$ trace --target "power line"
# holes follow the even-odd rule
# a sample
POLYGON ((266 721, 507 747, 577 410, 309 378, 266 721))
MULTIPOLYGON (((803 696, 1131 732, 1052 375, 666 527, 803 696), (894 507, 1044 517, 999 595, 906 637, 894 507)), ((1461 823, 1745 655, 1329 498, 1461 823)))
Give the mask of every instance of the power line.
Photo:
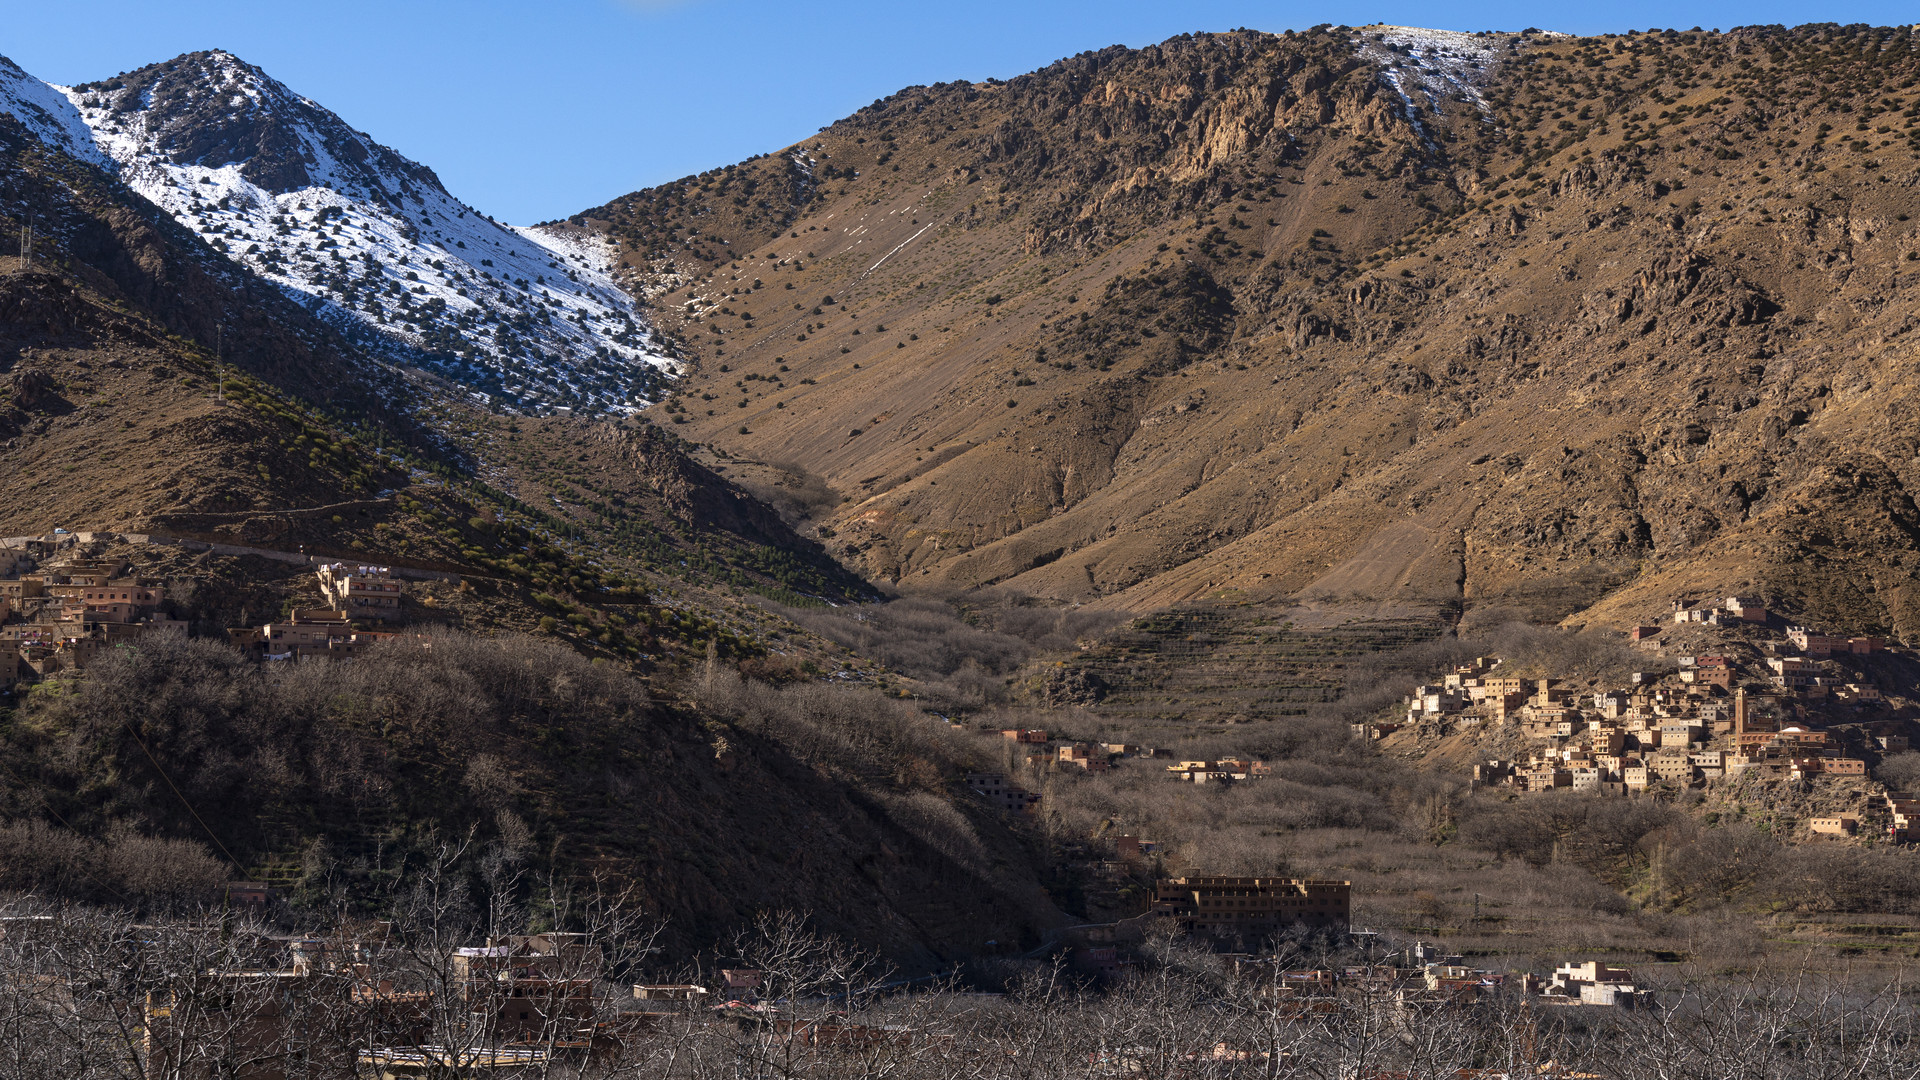
MULTIPOLYGON (((221 841, 161 765, 134 728, 130 720, 123 720, 123 725, 160 776, 219 850, 224 854, 236 870, 243 869, 242 864, 221 841)), ((78 831, 57 812, 43 794, 36 794, 42 806, 64 827, 79 836, 78 831)), ((82 866, 83 873, 124 902, 126 898, 82 866)))
MULTIPOLYGON (((82 861, 78 866, 84 874, 97 885, 104 889, 123 903, 130 903, 124 895, 93 874, 82 861)), ((40 803, 55 820, 70 832, 79 835, 78 831, 57 812, 43 794, 38 796, 40 803)))
MULTIPOLYGON (((97 885, 124 903, 130 903, 126 896, 98 877, 88 868, 83 860, 76 864, 82 873, 97 885)), ((58 823, 76 836, 84 836, 61 816, 44 794, 36 790, 35 796, 43 807, 58 823)), ((13 780, 23 788, 31 787, 14 772, 13 780)))
POLYGON ((129 720, 123 720, 123 725, 158 773, 214 843, 227 857, 230 863, 236 870, 242 869, 242 865, 217 837, 184 794, 174 783, 136 731, 129 720))

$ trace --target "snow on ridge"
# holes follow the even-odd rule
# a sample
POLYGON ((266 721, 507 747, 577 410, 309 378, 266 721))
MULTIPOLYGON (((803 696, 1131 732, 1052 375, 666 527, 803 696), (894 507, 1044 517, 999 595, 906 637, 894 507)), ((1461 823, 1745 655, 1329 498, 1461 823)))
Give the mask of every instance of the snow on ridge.
POLYGON ((76 109, 60 89, 36 79, 5 57, 0 57, 0 109, 14 116, 42 142, 80 160, 103 167, 110 163, 95 144, 93 134, 76 109))
POLYGON ((1355 44, 1363 57, 1382 67, 1382 79, 1401 99, 1411 123, 1424 139, 1427 135, 1420 116, 1442 113, 1448 100, 1463 99, 1485 116, 1491 112, 1479 89, 1485 84, 1501 54, 1530 37, 1560 37, 1566 35, 1541 31, 1527 35, 1503 32, 1468 32, 1378 24, 1355 29, 1355 44))
POLYGON ((53 88, 0 61, 0 106, 21 117, 41 138, 104 166, 230 259, 266 279, 374 352, 428 369, 470 388, 487 404, 524 412, 628 413, 644 405, 679 365, 657 347, 632 298, 615 284, 605 244, 496 222, 448 194, 432 172, 350 128, 339 118, 226 52, 187 56, 118 80, 72 88, 53 88))

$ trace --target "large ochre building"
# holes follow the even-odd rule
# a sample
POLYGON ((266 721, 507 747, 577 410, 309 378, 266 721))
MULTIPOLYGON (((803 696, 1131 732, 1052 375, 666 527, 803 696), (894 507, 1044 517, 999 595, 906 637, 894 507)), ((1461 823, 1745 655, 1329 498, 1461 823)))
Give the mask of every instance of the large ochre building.
POLYGON ((1157 887, 1152 912, 1176 919, 1187 932, 1221 936, 1269 935, 1293 926, 1344 931, 1349 928, 1351 885, 1350 881, 1214 876, 1194 876, 1160 880, 1157 887))

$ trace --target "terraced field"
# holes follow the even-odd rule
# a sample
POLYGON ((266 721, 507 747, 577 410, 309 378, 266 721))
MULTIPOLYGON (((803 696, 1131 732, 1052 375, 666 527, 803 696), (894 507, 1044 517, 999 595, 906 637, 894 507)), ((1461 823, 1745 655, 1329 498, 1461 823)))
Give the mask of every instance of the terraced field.
POLYGON ((1336 700, 1344 686, 1348 661, 1355 657, 1429 640, 1442 633, 1440 617, 1360 619, 1338 625, 1301 628, 1270 608, 1210 607, 1172 610, 1141 618, 1045 676, 1049 688, 1082 687, 1081 703, 1094 704, 1102 714, 1118 718, 1209 721, 1261 719, 1304 714, 1310 705, 1336 700))

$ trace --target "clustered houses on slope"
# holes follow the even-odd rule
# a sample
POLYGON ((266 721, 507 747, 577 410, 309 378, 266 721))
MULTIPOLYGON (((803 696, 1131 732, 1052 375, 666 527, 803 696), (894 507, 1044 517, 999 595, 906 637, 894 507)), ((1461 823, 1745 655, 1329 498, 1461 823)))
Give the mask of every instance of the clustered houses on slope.
MULTIPOLYGON (((1076 769, 1086 772, 1105 771, 1128 759, 1172 758, 1172 751, 1123 743, 1063 742, 1055 746, 1042 729, 1009 729, 1002 732, 1004 738, 1018 743, 1037 744, 1040 748, 1027 754, 1024 762, 1032 769, 1076 769)), ((1223 758, 1216 760, 1185 760, 1165 767, 1168 773, 1179 780, 1198 784, 1231 782, 1263 778, 1272 774, 1271 766, 1259 759, 1223 758)))
POLYGON ((81 667, 107 647, 155 630, 184 627, 184 623, 161 614, 163 592, 151 583, 127 576, 129 565, 123 560, 57 556, 55 545, 46 541, 19 538, 0 541, 0 690, 10 689, 15 683, 81 667))
POLYGON ((1624 1009, 1649 1008, 1657 1004, 1655 993, 1636 984, 1630 969, 1595 961, 1559 965, 1549 977, 1530 972, 1470 968, 1460 955, 1445 955, 1438 947, 1418 942, 1385 958, 1387 962, 1338 968, 1289 969, 1273 958, 1248 958, 1235 961, 1241 973, 1271 984, 1270 992, 1283 1002, 1295 1003, 1303 1014, 1323 1011, 1342 999, 1368 998, 1410 1007, 1468 1003, 1509 988, 1530 1005, 1614 1007, 1624 1009))
MULTIPOLYGON (((114 1001, 139 1022, 135 1060, 143 1072, 168 1075, 233 1075, 278 1080, 319 1070, 372 1078, 611 1075, 650 1057, 649 1042, 718 1036, 714 1048, 743 1060, 757 1048, 817 1072, 814 1050, 847 1055, 848 1065, 873 1064, 870 1052, 887 1045, 912 1045, 930 1035, 913 1013, 895 1014, 882 1023, 855 1018, 860 1002, 826 982, 826 992, 794 992, 819 977, 802 962, 720 968, 707 983, 624 983, 624 942, 619 936, 554 932, 489 936, 474 944, 400 932, 391 923, 377 922, 318 936, 282 936, 243 928, 227 935, 216 961, 142 999, 114 1001)), ((1420 941, 1364 964, 1302 970, 1273 955, 1231 956, 1232 973, 1274 1006, 1272 1020, 1305 1024, 1352 1006, 1381 1005, 1412 1020, 1434 1008, 1502 997, 1532 1006, 1651 1008, 1657 1001, 1626 969, 1595 961, 1561 964, 1550 976, 1469 968, 1462 957, 1420 941)), ((1124 980, 1134 972, 1111 945, 1090 945, 1082 934, 1068 947, 1076 967, 1124 980)), ((1089 1056, 1096 1075, 1142 1075, 1127 1046, 1089 1056)), ((155 964, 177 959, 165 934, 147 934, 132 946, 155 964)), ((1253 1061, 1267 1053, 1222 1042, 1205 1056, 1216 1061, 1253 1061)), ((39 919, 16 919, 0 933, 24 939, 52 933, 39 919)), ((932 1038, 947 1044, 979 1038, 979 1030, 945 1023, 932 1038)), ((1273 882, 1291 896, 1306 896, 1292 886, 1318 884, 1334 909, 1341 883, 1273 882)), ((1536 1075, 1580 1075, 1542 1067, 1536 1075)), ((1231 885, 1251 879, 1206 879, 1231 885)))
POLYGON ((298 659, 310 656, 349 657, 358 649, 393 636, 392 632, 374 631, 355 624, 369 622, 392 623, 402 620, 403 588, 388 567, 337 563, 322 565, 316 572, 322 593, 330 608, 294 611, 288 618, 253 628, 236 628, 228 631, 233 644, 260 660, 298 659))
POLYGON ((608 1009, 595 1001, 595 984, 606 975, 604 949, 585 934, 551 933, 489 937, 480 945, 426 952, 410 947, 381 922, 368 932, 343 932, 313 939, 259 935, 245 948, 254 964, 209 971, 220 991, 202 998, 150 995, 144 1003, 141 1058, 154 1071, 191 1073, 210 1056, 248 1063, 243 1075, 274 1079, 298 1073, 290 1059, 318 1060, 362 1075, 385 1078, 431 1075, 524 1075, 565 1064, 577 1066, 608 1051, 612 1041, 640 1034, 657 1023, 664 994, 641 992, 705 988, 635 987, 633 1006, 608 1009), (345 1002, 328 997, 328 989, 344 980, 351 988, 345 1002))
MULTIPOLYGON (((1289 968, 1289 959, 1258 945, 1293 932, 1349 934, 1351 882, 1327 880, 1195 876, 1159 880, 1150 912, 1138 919, 1108 926, 1077 927, 1067 937, 1074 967, 1119 982, 1134 974, 1135 963, 1115 941, 1158 920, 1216 947, 1255 946, 1255 951, 1229 954, 1236 974, 1260 984, 1279 1002, 1297 1005, 1302 1016, 1324 1011, 1341 1001, 1363 998, 1405 1006, 1472 1003, 1484 995, 1511 994, 1536 1005, 1647 1008, 1656 1005, 1655 992, 1637 984, 1630 969, 1596 961, 1562 964, 1549 977, 1532 972, 1471 968, 1462 957, 1422 941, 1385 954, 1380 961, 1338 968, 1289 968)), ((1353 941, 1373 940, 1371 931, 1357 931, 1353 941)))
MULTIPOLYGON (((553 932, 487 937, 481 945, 424 949, 381 922, 319 938, 239 934, 227 964, 208 970, 205 991, 192 984, 134 1005, 142 1021, 138 1058, 151 1072, 201 1072, 208 1060, 243 1064, 239 1074, 270 1080, 293 1075, 316 1062, 379 1078, 572 1073, 626 1058, 641 1040, 706 1032, 753 1039, 766 1045, 859 1052, 919 1035, 911 1025, 858 1023, 836 998, 804 999, 777 993, 781 973, 750 967, 720 968, 712 985, 639 983, 615 988, 608 950, 590 934, 553 932)), ((1346 1003, 1375 1002, 1406 1009, 1463 1004, 1506 992, 1532 1005, 1650 1008, 1655 994, 1635 984, 1631 970, 1597 961, 1562 964, 1550 975, 1477 969, 1427 943, 1417 942, 1372 964, 1299 970, 1272 956, 1236 955, 1234 972, 1281 1006, 1276 1018, 1309 1021, 1346 1003)), ((1344 928, 1344 893, 1339 882, 1267 882, 1303 906, 1343 909, 1315 925, 1344 928)), ((1121 980, 1133 973, 1114 946, 1077 943, 1070 949, 1075 966, 1121 980)), ((1162 888, 1177 895, 1192 882, 1174 881, 1162 888)), ((1227 887, 1256 879, 1204 879, 1227 887)), ((1227 1055, 1246 1059, 1250 1052, 1222 1047, 1227 1055)))
MULTIPOLYGON (((145 633, 171 629, 184 632, 187 624, 164 613, 165 592, 156 584, 131 575, 126 559, 84 557, 73 547, 74 534, 57 532, 46 537, 0 539, 0 692, 18 683, 84 667, 104 650, 145 633)), ((366 622, 390 624, 402 621, 403 587, 387 567, 334 563, 320 566, 315 574, 330 608, 294 610, 288 617, 258 626, 229 630, 231 642, 258 660, 293 659, 314 655, 343 658, 394 633, 366 629, 366 622)))
POLYGON ((1226 783, 1262 779, 1272 775, 1272 767, 1260 759, 1224 758, 1216 760, 1190 760, 1167 766, 1167 771, 1179 780, 1197 784, 1226 783))
MULTIPOLYGON (((1670 673, 1636 672, 1629 685, 1573 687, 1554 677, 1525 679, 1500 673, 1500 660, 1486 656, 1457 667, 1438 684, 1419 685, 1407 702, 1404 724, 1425 735, 1512 727, 1538 745, 1526 759, 1491 759, 1474 767, 1475 781, 1530 791, 1567 789, 1623 794, 1659 787, 1699 786, 1758 774, 1803 780, 1818 776, 1867 778, 1882 755, 1909 749, 1908 710, 1903 701, 1889 701, 1863 662, 1890 653, 1883 637, 1827 634, 1796 625, 1777 631, 1761 599, 1731 596, 1720 606, 1673 605, 1676 625, 1740 626, 1755 638, 1725 641, 1714 653, 1677 656, 1670 673)), ((1857 825, 1852 817, 1813 818, 1815 832, 1852 833, 1857 825)), ((1383 738, 1401 725, 1360 724, 1356 733, 1383 738)), ((1627 633, 1636 642, 1653 639, 1661 628, 1639 625, 1627 633)))
POLYGON ((334 563, 321 567, 317 572, 323 596, 332 607, 355 619, 366 619, 384 622, 398 621, 401 617, 402 587, 388 567, 334 563))

